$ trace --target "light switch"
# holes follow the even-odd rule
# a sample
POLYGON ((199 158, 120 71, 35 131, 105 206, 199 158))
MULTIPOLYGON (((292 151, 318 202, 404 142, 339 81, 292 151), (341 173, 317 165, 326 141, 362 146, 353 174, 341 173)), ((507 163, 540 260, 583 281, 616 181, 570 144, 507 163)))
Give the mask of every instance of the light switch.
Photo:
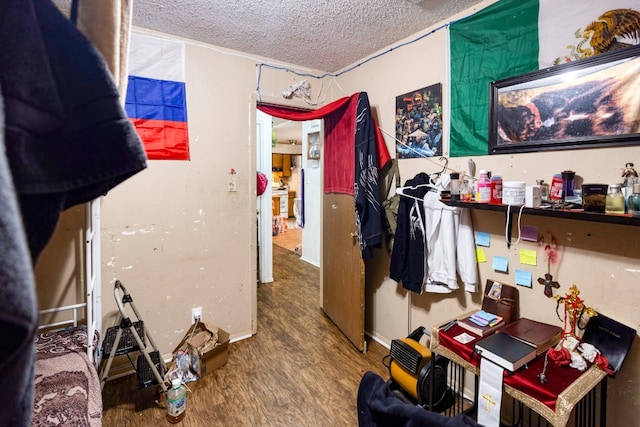
POLYGON ((236 180, 237 173, 236 173, 235 169, 232 168, 229 174, 228 183, 228 191, 231 192, 235 192, 237 191, 236 180))

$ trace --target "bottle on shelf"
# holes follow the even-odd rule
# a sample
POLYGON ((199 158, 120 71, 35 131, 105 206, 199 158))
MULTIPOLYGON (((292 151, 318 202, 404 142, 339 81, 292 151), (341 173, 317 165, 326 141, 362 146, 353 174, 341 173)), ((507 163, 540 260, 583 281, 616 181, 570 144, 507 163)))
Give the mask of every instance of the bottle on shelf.
POLYGON ((540 194, 542 202, 548 202, 549 200, 549 186, 548 184, 543 181, 545 180, 539 179, 541 180, 536 180, 536 184, 540 187, 540 194))
POLYGON ((166 418, 170 423, 175 424, 181 421, 186 415, 186 388, 183 386, 180 378, 174 378, 172 381, 172 387, 167 392, 167 413, 166 418))
POLYGON ((640 183, 634 183, 632 189, 633 187, 632 193, 628 197, 628 204, 627 202, 628 209, 628 213, 632 214, 635 217, 640 217, 640 183))
POLYGON ((479 171, 479 178, 477 184, 476 202, 485 203, 489 203, 491 199, 491 182, 488 175, 489 171, 484 169, 479 171))
POLYGON ((502 197, 503 183, 502 179, 500 175, 492 175, 490 181, 490 204, 498 204, 498 205, 502 204, 502 197))
POLYGON ((557 201, 563 199, 563 194, 562 192, 563 188, 563 184, 562 175, 559 173, 554 174, 550 188, 549 197, 549 201, 557 201))
POLYGON ((451 180, 450 182, 451 200, 455 201, 460 200, 460 174, 456 172, 452 172, 450 175, 451 180))
POLYGON ((562 196, 563 200, 574 196, 574 186, 575 172, 570 170, 565 170, 561 172, 562 184, 562 196))
POLYGON ((464 179, 461 184, 459 190, 460 200, 463 201, 468 202, 472 200, 472 195, 473 191, 470 184, 468 180, 464 179))
POLYGON ((605 213, 622 214, 625 212, 625 200, 621 190, 621 184, 610 184, 609 187, 609 191, 605 199, 605 213))

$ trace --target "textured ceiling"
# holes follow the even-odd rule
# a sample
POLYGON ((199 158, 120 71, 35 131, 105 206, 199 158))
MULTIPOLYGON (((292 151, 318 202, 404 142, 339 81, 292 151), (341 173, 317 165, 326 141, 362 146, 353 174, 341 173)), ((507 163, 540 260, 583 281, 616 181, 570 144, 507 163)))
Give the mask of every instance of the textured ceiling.
MULTIPOLYGON (((328 72, 335 72, 401 40, 448 18, 480 2, 482 0, 233 0, 133 0, 133 25, 140 27, 265 57, 296 65, 328 72)), ((69 0, 53 0, 57 4, 68 9, 69 0)))

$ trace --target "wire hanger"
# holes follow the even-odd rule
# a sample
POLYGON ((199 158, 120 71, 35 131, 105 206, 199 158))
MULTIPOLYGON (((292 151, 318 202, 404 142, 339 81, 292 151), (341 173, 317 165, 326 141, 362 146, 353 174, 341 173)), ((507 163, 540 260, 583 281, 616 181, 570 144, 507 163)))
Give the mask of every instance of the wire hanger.
POLYGON ((425 187, 429 188, 429 191, 437 191, 437 187, 430 183, 420 184, 412 186, 398 187, 396 189, 396 194, 422 202, 424 202, 422 198, 414 196, 405 192, 405 190, 414 190, 425 187))

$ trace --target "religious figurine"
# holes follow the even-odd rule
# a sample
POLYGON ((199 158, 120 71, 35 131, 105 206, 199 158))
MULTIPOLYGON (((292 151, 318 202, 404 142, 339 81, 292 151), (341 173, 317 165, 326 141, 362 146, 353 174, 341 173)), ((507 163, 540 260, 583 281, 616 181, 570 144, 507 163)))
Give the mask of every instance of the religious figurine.
POLYGON ((629 162, 625 164, 625 167, 622 173, 623 182, 623 186, 626 187, 633 185, 633 184, 638 176, 638 174, 634 167, 634 163, 630 162, 629 162))
POLYGON ((592 308, 585 305, 583 300, 579 297, 580 292, 575 284, 570 287, 570 293, 563 296, 557 295, 553 297, 557 302, 558 306, 564 303, 564 323, 563 338, 568 336, 579 340, 576 334, 577 329, 580 328, 580 322, 584 313, 590 317, 596 316, 597 312, 592 308))

